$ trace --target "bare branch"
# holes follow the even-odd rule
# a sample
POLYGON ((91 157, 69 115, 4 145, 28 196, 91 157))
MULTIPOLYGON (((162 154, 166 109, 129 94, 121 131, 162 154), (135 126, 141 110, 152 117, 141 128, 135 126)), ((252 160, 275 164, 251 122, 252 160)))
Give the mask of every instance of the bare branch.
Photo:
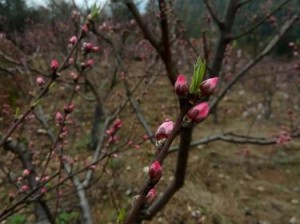
POLYGON ((292 18, 285 22, 285 23, 280 30, 278 34, 273 37, 273 38, 264 49, 258 56, 243 67, 236 75, 225 87, 221 92, 217 98, 211 103, 211 109, 213 110, 221 100, 232 87, 237 81, 241 78, 254 66, 260 61, 276 46, 279 41, 284 35, 292 26, 296 21, 299 18, 295 14, 292 18))
POLYGON ((147 26, 144 22, 137 8, 133 2, 131 1, 133 0, 126 0, 125 3, 127 7, 132 14, 135 19, 136 20, 144 35, 146 39, 150 40, 149 41, 155 48, 158 52, 162 52, 161 51, 159 44, 157 40, 151 32, 147 26))
POLYGON ((252 32, 258 28, 260 26, 269 18, 284 7, 290 0, 286 0, 283 2, 271 12, 268 14, 262 19, 257 23, 250 28, 239 34, 235 36, 229 37, 230 39, 235 40, 240 38, 252 32))
POLYGON ((223 30, 224 28, 224 23, 220 20, 222 19, 218 18, 216 14, 213 10, 208 1, 209 0, 203 0, 209 13, 214 21, 217 25, 220 30, 223 30))

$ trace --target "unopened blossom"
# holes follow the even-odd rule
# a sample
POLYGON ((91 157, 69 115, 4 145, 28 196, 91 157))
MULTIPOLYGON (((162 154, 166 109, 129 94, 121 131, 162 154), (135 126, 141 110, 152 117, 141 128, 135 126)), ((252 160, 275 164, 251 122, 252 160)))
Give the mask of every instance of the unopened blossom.
POLYGON ((73 45, 75 45, 77 42, 78 41, 76 36, 72 36, 69 40, 69 43, 73 45))
POLYGON ((29 186, 25 184, 26 185, 22 185, 20 189, 20 192, 24 193, 28 192, 30 188, 29 187, 29 186))
POLYGON ((82 27, 82 33, 85 34, 88 32, 88 28, 87 24, 84 24, 82 27))
POLYGON ((169 138, 168 137, 172 131, 174 127, 174 122, 172 121, 167 121, 163 123, 162 123, 157 130, 155 134, 155 139, 158 140, 165 138, 169 138))
POLYGON ((188 92, 188 84, 187 80, 185 76, 181 74, 179 74, 176 81, 174 86, 175 90, 175 92, 179 95, 186 95, 188 92))
POLYGON ((26 177, 30 175, 31 171, 28 169, 24 169, 22 175, 24 177, 26 177))
POLYGON ((62 116, 61 112, 57 112, 55 116, 55 119, 58 124, 60 124, 63 120, 63 114, 62 116))
POLYGON ((64 111, 66 114, 70 113, 74 110, 75 106, 74 104, 69 104, 71 105, 64 106, 64 111))
POLYGON ((202 121, 208 116, 209 112, 209 106, 207 102, 204 102, 200 103, 189 110, 186 116, 193 122, 196 123, 198 123, 202 121))
POLYGON ((94 64, 94 60, 93 59, 89 59, 89 60, 83 63, 82 66, 84 68, 89 68, 93 66, 94 64))
POLYGON ((216 88, 218 81, 218 77, 213 77, 215 78, 211 78, 204 81, 200 84, 200 89, 202 94, 205 95, 209 95, 213 94, 216 88))
POLYGON ((54 72, 56 72, 59 66, 59 62, 58 61, 54 59, 54 60, 51 61, 51 70, 54 72))
POLYGON ((153 203, 157 196, 157 192, 155 188, 152 188, 148 193, 146 197, 146 201, 148 205, 151 205, 153 203))
POLYGON ((41 77, 37 77, 36 82, 37 85, 41 87, 41 86, 45 85, 45 80, 41 77))
POLYGON ((150 166, 148 174, 150 178, 151 181, 155 182, 160 180, 162 173, 162 169, 160 164, 156 159, 150 166))

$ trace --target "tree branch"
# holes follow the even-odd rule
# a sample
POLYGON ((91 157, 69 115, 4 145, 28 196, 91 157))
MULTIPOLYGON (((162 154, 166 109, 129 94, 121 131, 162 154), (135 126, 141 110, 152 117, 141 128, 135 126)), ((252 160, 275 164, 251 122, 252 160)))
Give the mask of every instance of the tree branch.
POLYGON ((286 0, 280 4, 277 8, 268 14, 262 19, 257 23, 250 28, 243 32, 235 36, 229 37, 231 40, 235 40, 240 38, 252 32, 258 28, 260 26, 269 18, 277 12, 287 4, 290 0, 286 0))
POLYGON ((264 49, 258 56, 243 67, 236 75, 225 87, 219 95, 211 104, 211 109, 213 110, 221 100, 232 87, 237 81, 241 78, 254 66, 260 61, 276 46, 279 41, 284 35, 292 26, 296 21, 299 18, 295 14, 292 18, 285 22, 285 23, 280 30, 278 34, 273 37, 273 38, 264 49))
POLYGON ((203 0, 203 1, 205 4, 207 9, 213 20, 221 31, 222 30, 224 29, 224 23, 220 20, 222 19, 218 18, 216 14, 213 10, 208 1, 209 0, 203 0))

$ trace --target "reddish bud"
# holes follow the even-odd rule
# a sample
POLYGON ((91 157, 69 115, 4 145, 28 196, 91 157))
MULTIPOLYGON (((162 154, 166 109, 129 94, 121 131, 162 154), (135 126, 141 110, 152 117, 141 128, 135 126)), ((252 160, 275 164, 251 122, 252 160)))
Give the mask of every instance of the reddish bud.
POLYGON ((41 77, 37 77, 36 82, 37 85, 41 87, 42 86, 45 84, 45 80, 41 77))
POLYGON ((121 128, 123 123, 121 119, 120 120, 119 118, 115 120, 114 125, 113 125, 115 129, 120 129, 121 128))
POLYGON ((83 43, 83 49, 85 52, 89 52, 92 51, 93 46, 92 43, 83 43))
POLYGON ((187 116, 192 122, 198 123, 202 121, 208 116, 209 112, 209 106, 207 102, 203 102, 195 106, 188 111, 187 116))
POLYGON ((63 117, 61 113, 59 112, 57 112, 55 118, 55 119, 58 124, 62 122, 63 121, 63 117))
POLYGON ((77 42, 77 37, 76 36, 72 36, 69 40, 69 42, 70 44, 75 45, 77 42))
POLYGON ((146 201, 148 205, 151 205, 153 203, 157 196, 157 192, 155 188, 152 188, 148 193, 146 197, 146 201))
POLYGON ((200 84, 200 88, 201 92, 205 95, 209 95, 213 94, 216 88, 218 81, 218 77, 213 77, 215 78, 211 78, 204 81, 200 84))
POLYGON ((155 134, 155 139, 158 140, 159 140, 163 138, 168 138, 168 137, 170 134, 174 127, 174 122, 170 121, 165 121, 167 122, 162 123, 157 130, 155 134))
POLYGON ((92 67, 94 64, 94 60, 93 59, 89 59, 89 60, 81 65, 85 68, 87 68, 92 67))
POLYGON ((28 192, 30 188, 29 187, 28 185, 23 185, 22 187, 21 185, 20 192, 24 193, 28 192))
POLYGON ((95 46, 93 47, 92 48, 93 53, 94 52, 97 52, 101 49, 99 47, 95 46))
POLYGON ((176 81, 174 86, 175 90, 175 92, 179 95, 186 95, 188 92, 188 84, 187 80, 185 76, 181 74, 179 74, 176 81))
POLYGON ((88 32, 88 28, 87 24, 84 24, 82 27, 82 33, 85 34, 88 32))
POLYGON ((64 112, 67 114, 71 113, 74 109, 75 107, 75 105, 73 104, 71 104, 67 106, 64 106, 64 112))
POLYGON ((54 60, 51 61, 51 68, 53 72, 56 72, 59 66, 59 65, 58 61, 54 59, 54 60))
POLYGON ((27 169, 23 170, 23 174, 22 172, 23 177, 25 177, 29 176, 31 172, 30 171, 29 169, 27 169))
POLYGON ((162 171, 161 166, 159 162, 156 159, 150 166, 149 170, 149 174, 148 172, 151 181, 155 181, 153 182, 159 181, 160 177, 161 179, 162 171))
POLYGON ((47 188, 46 187, 42 187, 41 190, 41 194, 45 194, 47 192, 47 188))

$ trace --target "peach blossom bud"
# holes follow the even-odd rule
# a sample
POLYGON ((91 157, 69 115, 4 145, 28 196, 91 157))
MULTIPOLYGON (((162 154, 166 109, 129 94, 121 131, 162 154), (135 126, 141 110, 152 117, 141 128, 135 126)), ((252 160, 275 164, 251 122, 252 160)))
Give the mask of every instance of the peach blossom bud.
POLYGON ((93 59, 89 59, 88 61, 82 64, 82 67, 85 68, 89 68, 93 66, 94 64, 94 60, 93 59))
POLYGON ((74 72, 71 72, 70 75, 74 82, 75 80, 75 82, 78 81, 79 77, 78 73, 74 72))
POLYGON ((82 27, 82 33, 85 34, 88 32, 88 28, 87 24, 84 24, 82 27))
POLYGON ((63 115, 59 112, 57 112, 55 118, 56 121, 59 125, 63 120, 63 115))
POLYGON ((176 81, 174 86, 175 90, 175 92, 179 95, 186 95, 188 92, 188 84, 187 80, 185 76, 181 74, 179 74, 176 81))
POLYGON ((169 138, 168 137, 172 131, 174 127, 174 122, 172 121, 167 121, 163 123, 162 123, 157 130, 155 134, 155 139, 158 140, 165 138, 169 138))
POLYGON ((83 49, 85 52, 89 52, 92 51, 93 46, 92 43, 83 43, 83 49))
POLYGON ((54 60, 51 61, 51 68, 53 72, 56 72, 59 66, 59 65, 58 61, 54 59, 54 60))
POLYGON ((39 182, 40 181, 40 177, 36 176, 35 179, 36 182, 39 182))
POLYGON ((76 92, 80 90, 80 85, 76 85, 75 88, 75 90, 76 92))
POLYGON ((20 189, 20 192, 25 193, 29 191, 29 186, 27 185, 22 185, 20 189))
POLYGON ((67 114, 71 113, 74 109, 75 107, 75 105, 73 104, 71 104, 67 106, 64 106, 64 112, 67 114))
POLYGON ((146 197, 146 201, 148 205, 151 205, 153 203, 157 196, 157 193, 155 188, 152 188, 148 193, 146 197))
POLYGON ((200 88, 201 92, 205 95, 209 95, 213 94, 214 90, 215 91, 218 81, 218 77, 213 77, 215 78, 211 78, 204 81, 200 84, 200 88))
POLYGON ((198 123, 202 121, 208 116, 209 112, 209 106, 207 102, 202 102, 192 108, 188 111, 187 116, 192 122, 198 123))
POLYGON ((160 164, 156 159, 150 166, 148 175, 149 173, 150 180, 154 182, 159 181, 159 178, 160 180, 162 174, 162 170, 160 164))
POLYGON ((113 125, 115 129, 120 129, 121 128, 123 123, 121 119, 120 120, 119 118, 115 120, 114 125, 113 125))
POLYGON ((95 46, 93 47, 92 48, 93 53, 94 52, 97 52, 101 49, 99 47, 95 46))
POLYGON ((28 169, 24 169, 22 174, 24 178, 25 177, 26 177, 30 175, 31 171, 28 169))
POLYGON ((68 61, 69 66, 70 65, 74 64, 74 60, 75 61, 73 57, 70 57, 68 61))
POLYGON ((69 40, 69 42, 70 44, 75 45, 77 42, 77 37, 76 36, 72 36, 69 40))
POLYGON ((45 194, 47 192, 47 188, 46 187, 42 187, 41 190, 41 194, 45 194))
POLYGON ((37 85, 39 86, 43 86, 45 84, 45 80, 41 77, 37 77, 36 82, 37 85))
POLYGON ((42 178, 41 182, 48 182, 50 178, 49 176, 46 176, 42 178))

